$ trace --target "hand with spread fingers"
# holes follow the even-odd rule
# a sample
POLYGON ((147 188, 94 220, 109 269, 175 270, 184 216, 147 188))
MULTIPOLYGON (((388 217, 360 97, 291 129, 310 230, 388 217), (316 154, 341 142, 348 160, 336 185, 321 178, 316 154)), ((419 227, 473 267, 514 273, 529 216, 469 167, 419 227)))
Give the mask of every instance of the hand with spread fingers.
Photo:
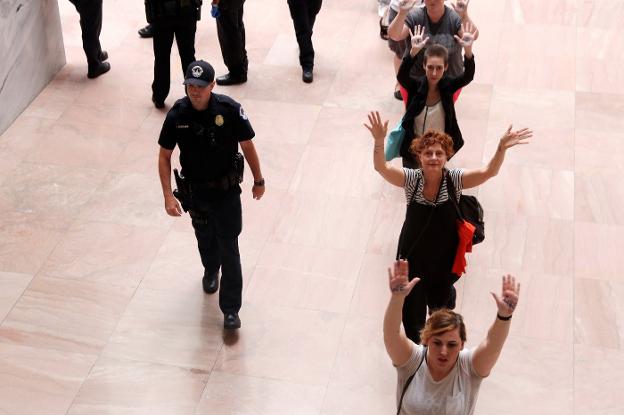
POLYGON ((408 11, 410 10, 416 5, 417 1, 418 0, 400 0, 399 5, 399 10, 402 11, 408 11))
POLYGON ((389 285, 390 290, 393 296, 395 295, 405 297, 410 293, 412 289, 420 280, 420 278, 415 278, 410 282, 408 278, 408 261, 401 259, 394 262, 393 268, 388 267, 389 285))
POLYGON ((460 17, 463 21, 466 18, 468 6, 470 0, 454 0, 451 4, 454 10, 460 17))
POLYGON ((388 119, 382 122, 381 117, 378 111, 371 111, 368 116, 368 119, 371 125, 364 124, 365 127, 370 131, 376 142, 383 141, 387 135, 388 125, 388 119))
POLYGON ((462 24, 462 36, 454 35, 454 37, 459 44, 465 49, 467 48, 471 48, 476 38, 477 29, 472 23, 468 22, 462 24))
POLYGON ((528 139, 532 137, 533 133, 531 129, 525 128, 518 130, 512 132, 512 125, 510 125, 504 135, 501 137, 498 148, 500 150, 505 150, 512 147, 516 145, 521 145, 530 143, 528 139))
POLYGON ((498 315, 504 318, 511 317, 518 303, 520 291, 520 284, 516 282, 516 280, 514 276, 507 274, 502 277, 502 284, 501 295, 499 296, 493 292, 491 293, 498 307, 498 315))
POLYGON ((423 49, 429 40, 429 36, 425 37, 425 30, 424 26, 416 25, 414 31, 410 30, 411 42, 411 50, 410 52, 413 58, 421 49, 423 49))

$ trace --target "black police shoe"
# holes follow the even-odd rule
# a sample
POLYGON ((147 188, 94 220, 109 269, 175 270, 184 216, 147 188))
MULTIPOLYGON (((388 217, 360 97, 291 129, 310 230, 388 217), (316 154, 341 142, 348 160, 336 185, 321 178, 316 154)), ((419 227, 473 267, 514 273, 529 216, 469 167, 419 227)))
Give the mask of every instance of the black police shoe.
POLYGON ((152 101, 154 105, 157 109, 162 109, 166 106, 165 105, 164 101, 158 100, 153 96, 152 97, 152 101))
POLYGON ((107 51, 101 51, 100 54, 100 61, 104 62, 104 61, 108 60, 108 56, 109 58, 107 51))
POLYGON ((153 26, 150 24, 149 24, 144 27, 138 30, 138 33, 141 38, 152 38, 154 34, 153 31, 153 26))
POLYGON ((302 78, 303 82, 308 83, 312 83, 313 81, 313 70, 311 69, 303 69, 302 74, 302 78))
POLYGON ((202 284, 204 292, 208 294, 213 294, 218 291, 219 287, 219 283, 218 272, 214 272, 216 273, 210 274, 205 273, 202 280, 202 284))
POLYGON ((227 73, 227 74, 220 76, 216 78, 216 82, 218 85, 225 86, 241 84, 247 82, 247 74, 236 75, 231 73, 227 73))
POLYGON ((241 326, 241 321, 237 313, 225 313, 224 316, 224 329, 229 330, 239 329, 241 326))
POLYGON ((93 79, 98 77, 103 74, 107 72, 111 69, 111 65, 107 62, 103 62, 99 64, 99 66, 92 70, 89 70, 87 76, 88 78, 93 79))
POLYGON ((400 90, 396 90, 393 95, 395 99, 402 101, 403 100, 400 90))

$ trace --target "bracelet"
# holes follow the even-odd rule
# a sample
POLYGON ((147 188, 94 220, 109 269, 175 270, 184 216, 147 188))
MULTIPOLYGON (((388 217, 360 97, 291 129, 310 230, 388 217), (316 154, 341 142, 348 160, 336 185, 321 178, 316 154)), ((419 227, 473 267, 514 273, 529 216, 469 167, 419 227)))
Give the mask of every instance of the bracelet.
POLYGON ((511 320, 512 316, 513 315, 510 315, 506 317, 504 317, 497 313, 497 319, 504 321, 508 321, 511 320))
POLYGON ((264 178, 259 180, 254 180, 254 186, 263 187, 265 185, 265 181, 264 178))

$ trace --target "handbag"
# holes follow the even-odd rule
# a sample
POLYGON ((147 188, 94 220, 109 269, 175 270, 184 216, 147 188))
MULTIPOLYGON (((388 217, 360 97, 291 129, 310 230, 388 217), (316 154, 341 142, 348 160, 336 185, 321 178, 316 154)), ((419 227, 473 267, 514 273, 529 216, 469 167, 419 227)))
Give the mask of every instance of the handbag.
POLYGON ((389 134, 387 138, 387 142, 385 148, 385 160, 389 161, 395 158, 399 157, 400 149, 405 135, 405 131, 402 125, 403 120, 401 119, 395 127, 389 134))
MULTIPOLYGON (((472 238, 472 244, 476 244, 480 243, 485 239, 484 226, 484 217, 483 208, 475 196, 465 195, 461 195, 458 203, 456 197, 451 197, 450 192, 449 191, 449 195, 454 205, 460 220, 461 221, 469 222, 474 228, 474 232, 472 238)), ((446 172, 447 188, 451 188, 455 190, 452 180, 448 171, 446 172)))

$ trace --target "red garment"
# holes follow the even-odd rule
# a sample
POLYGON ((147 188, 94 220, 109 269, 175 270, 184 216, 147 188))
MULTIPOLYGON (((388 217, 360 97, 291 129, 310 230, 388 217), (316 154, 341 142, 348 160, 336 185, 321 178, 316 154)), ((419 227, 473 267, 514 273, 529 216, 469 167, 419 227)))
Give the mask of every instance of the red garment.
POLYGON ((452 269, 452 272, 458 276, 460 276, 465 273, 466 267, 466 263, 465 254, 468 252, 472 252, 472 241, 475 230, 475 226, 472 224, 464 220, 457 220, 457 228, 459 241, 455 258, 452 269))
POLYGON ((459 89, 454 93, 453 98, 453 103, 456 103, 462 90, 462 88, 459 89))
POLYGON ((403 102, 406 107, 407 105, 408 93, 406 89, 401 85, 399 83, 399 90, 402 97, 403 102))

